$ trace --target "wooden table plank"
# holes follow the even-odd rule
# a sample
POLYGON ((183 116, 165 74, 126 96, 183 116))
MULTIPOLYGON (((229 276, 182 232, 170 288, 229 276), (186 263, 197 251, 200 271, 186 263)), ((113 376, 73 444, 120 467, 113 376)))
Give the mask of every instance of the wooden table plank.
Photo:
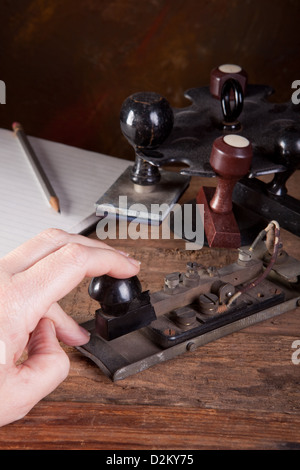
POLYGON ((21 421, 13 424, 0 431, 0 438, 5 441, 5 447, 9 449, 65 449, 140 450, 169 450, 234 449, 242 447, 244 449, 294 449, 299 448, 300 436, 299 419, 292 414, 283 414, 275 412, 263 413, 240 411, 207 409, 198 407, 191 408, 160 406, 141 406, 135 405, 123 406, 73 402, 71 407, 64 402, 52 403, 43 402, 21 421))

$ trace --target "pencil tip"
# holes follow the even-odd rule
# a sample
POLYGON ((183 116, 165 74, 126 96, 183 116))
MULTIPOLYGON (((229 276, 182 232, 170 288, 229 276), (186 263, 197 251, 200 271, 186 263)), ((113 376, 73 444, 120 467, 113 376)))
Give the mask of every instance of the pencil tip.
POLYGON ((50 204, 53 208, 54 209, 59 213, 61 212, 60 210, 59 201, 57 197, 53 196, 50 199, 50 204))

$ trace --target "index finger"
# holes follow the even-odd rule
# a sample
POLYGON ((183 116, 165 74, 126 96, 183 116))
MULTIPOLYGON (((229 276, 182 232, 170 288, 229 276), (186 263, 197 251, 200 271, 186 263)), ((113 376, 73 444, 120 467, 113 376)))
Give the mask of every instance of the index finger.
POLYGON ((0 268, 10 275, 23 271, 51 253, 59 249, 68 243, 79 243, 88 246, 109 249, 113 249, 103 242, 80 235, 72 234, 59 229, 51 228, 43 231, 34 237, 24 243, 9 253, 0 260, 0 268))
POLYGON ((66 295, 82 281, 84 277, 88 277, 99 276, 105 274, 118 278, 129 278, 139 273, 140 263, 113 250, 92 247, 72 243, 66 245, 42 259, 25 271, 17 274, 11 279, 15 286, 15 292, 24 311, 31 310, 36 319, 41 318, 54 302, 59 300, 66 295))

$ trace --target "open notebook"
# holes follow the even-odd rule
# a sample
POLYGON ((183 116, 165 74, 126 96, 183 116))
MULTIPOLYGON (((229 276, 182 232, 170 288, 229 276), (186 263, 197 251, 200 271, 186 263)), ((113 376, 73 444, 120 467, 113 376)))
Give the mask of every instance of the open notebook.
POLYGON ((53 227, 62 229, 72 233, 80 233, 92 226, 100 219, 95 214, 95 203, 99 198, 115 181, 128 166, 130 162, 113 157, 33 137, 28 138, 52 185, 59 199, 61 213, 56 213, 50 206, 41 189, 34 173, 17 138, 12 131, 0 129, 0 258, 25 241, 47 228, 53 227))

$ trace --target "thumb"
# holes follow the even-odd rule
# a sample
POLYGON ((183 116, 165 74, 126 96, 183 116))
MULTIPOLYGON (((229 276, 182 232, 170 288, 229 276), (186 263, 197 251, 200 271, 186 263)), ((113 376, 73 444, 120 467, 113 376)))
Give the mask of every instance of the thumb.
POLYGON ((5 405, 0 407, 0 426, 13 422, 22 418, 43 398, 50 393, 65 379, 68 374, 70 365, 68 357, 60 346, 56 337, 54 325, 51 320, 43 317, 38 324, 32 334, 28 344, 28 359, 20 365, 10 370, 0 390, 0 402, 5 405))
POLYGON ((19 370, 15 377, 16 382, 15 385, 15 392, 19 391, 18 402, 14 405, 23 409, 20 415, 25 416, 30 410, 34 406, 43 398, 53 391, 68 375, 70 365, 68 357, 60 346, 56 337, 54 324, 48 318, 42 318, 32 334, 27 347, 28 353, 28 359, 19 366, 19 370))
POLYGON ((70 365, 68 357, 60 346, 56 336, 55 328, 53 322, 46 318, 42 318, 32 334, 27 347, 28 353, 28 359, 22 365, 21 376, 28 379, 28 383, 30 388, 35 384, 42 388, 39 389, 45 391, 40 394, 44 396, 56 388, 68 375, 70 365))

